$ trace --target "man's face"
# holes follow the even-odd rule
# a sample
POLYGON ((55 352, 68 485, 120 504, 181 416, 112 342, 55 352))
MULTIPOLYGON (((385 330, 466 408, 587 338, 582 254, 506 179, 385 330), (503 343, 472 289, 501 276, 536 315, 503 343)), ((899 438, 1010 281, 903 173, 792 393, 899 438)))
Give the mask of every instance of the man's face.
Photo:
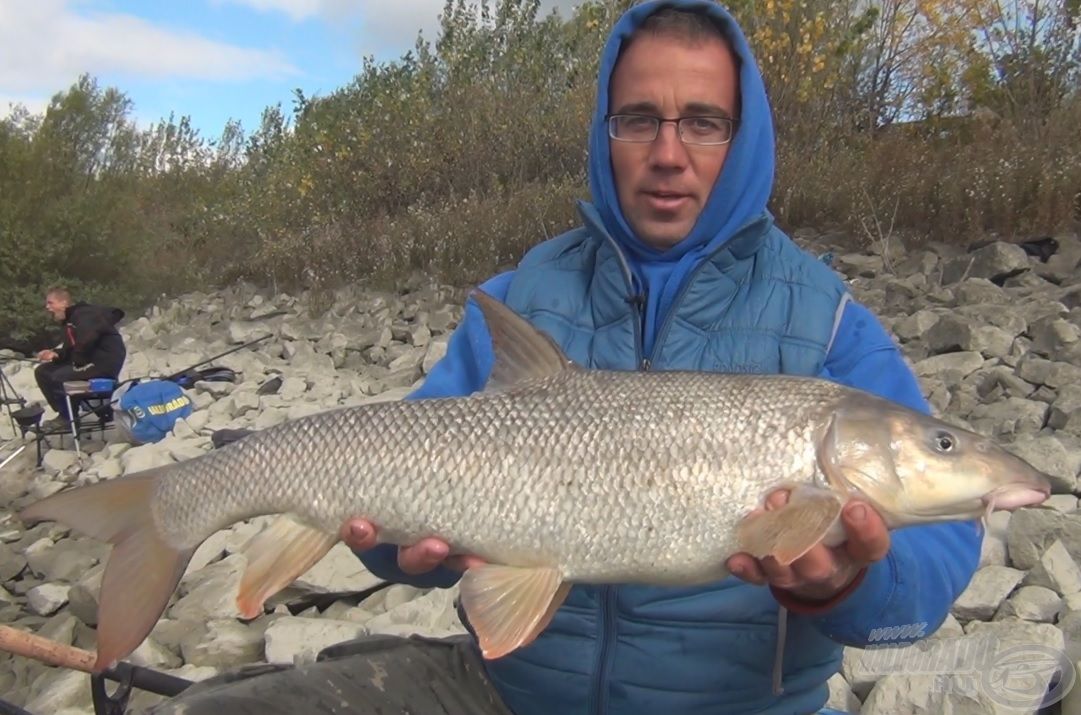
MULTIPOLYGON (((622 210, 631 228, 643 242, 662 250, 677 244, 691 231, 720 173, 731 144, 708 146, 683 144, 675 123, 664 123, 653 143, 632 143, 610 139, 614 179, 622 210)), ((734 58, 727 45, 716 38, 696 44, 665 36, 644 36, 635 40, 620 58, 613 73, 610 88, 610 114, 645 114, 671 119, 683 116, 720 115, 734 118, 738 102, 738 75, 734 58)))
POLYGON ((45 307, 47 311, 51 314, 54 320, 61 321, 64 319, 69 304, 67 300, 59 296, 50 294, 46 296, 45 307))

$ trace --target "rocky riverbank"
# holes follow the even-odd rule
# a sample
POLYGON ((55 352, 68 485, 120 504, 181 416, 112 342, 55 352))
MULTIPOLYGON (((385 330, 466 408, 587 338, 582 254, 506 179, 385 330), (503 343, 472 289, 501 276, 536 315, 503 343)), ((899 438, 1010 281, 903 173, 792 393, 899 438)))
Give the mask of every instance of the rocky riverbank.
MULTIPOLYGON (((833 266, 850 281, 857 298, 870 306, 897 335, 933 406, 948 419, 994 437, 1051 475, 1056 493, 1048 508, 994 514, 989 523, 980 570, 944 626, 929 639, 905 649, 847 650, 843 672, 834 679, 833 706, 866 713, 974 713, 1037 712, 1033 692, 1054 686, 1055 664, 1081 662, 1081 512, 1077 512, 1081 461, 1081 239, 1059 235, 1057 251, 1045 261, 1016 245, 995 242, 972 251, 940 246, 845 253, 843 238, 802 230, 796 240, 819 253, 831 252, 833 266), (1030 665, 1022 685, 1007 665, 1030 665)), ((130 350, 125 376, 166 375, 265 334, 271 338, 214 362, 235 370, 237 382, 199 382, 188 391, 197 410, 160 443, 135 447, 116 441, 98 442, 79 458, 67 442, 45 453, 43 469, 35 469, 32 446, 0 472, 0 621, 78 647, 93 649, 96 601, 106 547, 52 523, 25 530, 13 514, 28 502, 64 488, 195 456, 213 447, 211 435, 219 430, 263 428, 328 408, 402 397, 442 358, 465 292, 414 279, 393 292, 339 290, 328 310, 315 310, 310 296, 268 295, 244 284, 216 294, 190 294, 162 304, 122 328, 130 350)), ((244 561, 238 550, 270 517, 219 532, 197 551, 164 617, 130 661, 195 680, 247 662, 281 663, 313 658, 320 648, 365 633, 461 633, 454 607, 455 590, 420 590, 400 585, 383 588, 342 545, 272 602, 274 611, 247 623, 237 619, 233 601, 244 561)), ((87 676, 0 653, 0 694, 36 715, 92 713, 87 676)), ((8 363, 4 370, 20 394, 37 399, 31 365, 8 363)), ((1080 687, 1055 708, 1081 714, 1080 687)), ((130 712, 137 712, 157 698, 137 692, 130 712)), ((12 436, 5 414, 0 422, 0 442, 12 436)), ((907 633, 882 632, 885 646, 907 633)))

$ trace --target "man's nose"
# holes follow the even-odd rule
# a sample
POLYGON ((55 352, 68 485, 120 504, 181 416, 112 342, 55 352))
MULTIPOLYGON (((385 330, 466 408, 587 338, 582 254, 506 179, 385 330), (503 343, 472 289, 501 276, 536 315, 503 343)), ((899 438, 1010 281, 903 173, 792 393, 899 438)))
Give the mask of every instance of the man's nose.
POLYGON ((688 156, 685 146, 680 137, 678 128, 675 123, 663 122, 660 127, 658 134, 651 147, 651 157, 655 165, 669 167, 679 167, 686 164, 688 156))

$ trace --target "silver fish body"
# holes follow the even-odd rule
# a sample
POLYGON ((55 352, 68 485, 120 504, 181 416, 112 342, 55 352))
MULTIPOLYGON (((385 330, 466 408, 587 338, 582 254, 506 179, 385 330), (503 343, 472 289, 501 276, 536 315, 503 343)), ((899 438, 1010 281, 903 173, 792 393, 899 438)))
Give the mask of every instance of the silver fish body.
POLYGON ((597 582, 687 582, 723 577, 723 560, 737 550, 734 526, 765 494, 782 483, 825 482, 816 458, 832 412, 841 402, 862 397, 826 381, 697 373, 614 373, 573 370, 540 380, 521 390, 479 394, 465 399, 392 402, 319 414, 260 433, 177 468, 160 481, 154 506, 157 525, 175 547, 193 547, 219 529, 256 514, 291 512, 333 534, 348 517, 363 516, 378 525, 382 539, 408 544, 426 536, 440 536, 455 550, 504 564, 558 567, 565 580, 597 582))

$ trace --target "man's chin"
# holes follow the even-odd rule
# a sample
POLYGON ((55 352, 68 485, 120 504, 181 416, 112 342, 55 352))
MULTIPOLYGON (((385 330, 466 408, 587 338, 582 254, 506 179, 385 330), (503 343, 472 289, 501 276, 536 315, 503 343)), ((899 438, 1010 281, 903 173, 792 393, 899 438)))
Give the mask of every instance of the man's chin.
POLYGON ((682 221, 679 228, 670 225, 648 226, 635 230, 637 237, 644 243, 658 250, 667 250, 677 245, 687 236, 689 230, 682 228, 682 221))

